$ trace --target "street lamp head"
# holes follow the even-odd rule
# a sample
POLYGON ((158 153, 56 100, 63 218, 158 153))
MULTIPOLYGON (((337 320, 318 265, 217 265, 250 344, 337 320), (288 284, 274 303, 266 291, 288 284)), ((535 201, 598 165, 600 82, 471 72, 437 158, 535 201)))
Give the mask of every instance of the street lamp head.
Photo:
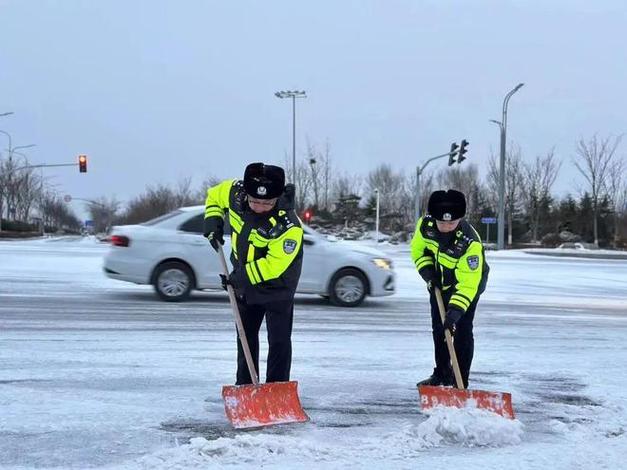
POLYGON ((14 112, 7 112, 3 113, 0 113, 0 117, 2 117, 14 114, 14 112))
POLYGON ((292 91, 290 90, 286 90, 288 91, 281 91, 275 92, 275 96, 279 98, 306 98, 306 92, 304 91, 300 91, 296 90, 292 91))
POLYGON ((502 123, 500 121, 493 119, 491 119, 488 121, 496 124, 500 126, 502 126, 502 123))
POLYGON ((515 87, 514 92, 516 92, 517 91, 524 86, 524 83, 520 83, 515 87))
POLYGON ((24 149, 31 148, 36 146, 36 144, 28 144, 30 145, 17 146, 12 148, 10 151, 14 151, 18 149, 24 149))

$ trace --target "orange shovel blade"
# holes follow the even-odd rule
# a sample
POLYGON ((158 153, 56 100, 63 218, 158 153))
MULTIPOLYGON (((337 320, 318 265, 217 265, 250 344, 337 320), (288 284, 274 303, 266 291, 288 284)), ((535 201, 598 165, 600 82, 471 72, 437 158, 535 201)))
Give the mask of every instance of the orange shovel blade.
POLYGON ((498 414, 507 418, 514 419, 514 414, 511 397, 511 393, 497 392, 493 392, 478 390, 462 390, 450 387, 434 386, 420 386, 419 390, 421 406, 422 409, 429 409, 437 406, 458 407, 456 408, 470 407, 484 409, 498 414))
POLYGON ((222 393, 225 404, 225 409, 227 417, 234 427, 238 429, 258 427, 279 424, 301 422, 307 422, 309 418, 302 408, 298 395, 296 380, 287 382, 277 382, 255 385, 245 385, 223 386, 222 393))

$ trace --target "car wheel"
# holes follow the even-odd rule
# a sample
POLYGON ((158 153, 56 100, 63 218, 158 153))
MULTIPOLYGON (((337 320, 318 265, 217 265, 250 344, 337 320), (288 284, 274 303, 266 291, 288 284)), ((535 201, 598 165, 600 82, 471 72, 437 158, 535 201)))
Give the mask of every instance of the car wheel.
POLYGON ((347 268, 339 271, 334 275, 330 284, 329 294, 331 302, 337 306, 348 307, 354 307, 362 303, 367 293, 367 280, 362 272, 353 268, 347 268))
POLYGON ((158 296, 163 300, 171 302, 175 302, 182 301, 188 298, 193 287, 194 277, 190 268, 186 264, 179 262, 173 261, 161 264, 156 269, 153 279, 153 285, 158 296))

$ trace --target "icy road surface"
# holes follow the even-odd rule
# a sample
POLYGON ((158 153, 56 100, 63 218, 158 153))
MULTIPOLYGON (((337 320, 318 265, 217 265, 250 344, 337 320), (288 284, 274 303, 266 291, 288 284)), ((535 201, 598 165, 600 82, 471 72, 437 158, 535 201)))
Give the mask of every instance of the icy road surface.
POLYGON ((21 242, 0 242, 0 469, 48 468, 187 469, 236 467, 263 468, 417 468, 422 465, 455 468, 550 468, 555 469, 624 468, 627 446, 627 262, 538 257, 514 252, 488 254, 492 270, 488 290, 480 303, 475 323, 476 350, 471 381, 472 388, 512 392, 518 420, 510 421, 472 410, 437 410, 429 416, 420 412, 415 382, 431 373, 433 358, 426 293, 411 264, 407 246, 383 248, 395 260, 399 292, 393 297, 370 300, 357 309, 339 309, 314 296, 297 297, 292 377, 299 382, 302 403, 313 421, 307 424, 244 432, 233 432, 225 419, 220 386, 234 382, 235 333, 226 296, 221 293, 197 293, 189 303, 169 304, 158 301, 149 288, 106 279, 101 272, 101 258, 107 248, 88 238, 21 242))

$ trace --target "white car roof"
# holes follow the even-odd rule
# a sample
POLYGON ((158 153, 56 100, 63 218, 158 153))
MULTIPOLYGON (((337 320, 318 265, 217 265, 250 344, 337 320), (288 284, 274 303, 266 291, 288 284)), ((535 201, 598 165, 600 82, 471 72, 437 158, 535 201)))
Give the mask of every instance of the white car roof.
POLYGON ((203 210, 205 206, 201 205, 195 205, 197 206, 193 206, 181 207, 179 210, 186 212, 189 212, 203 210))

